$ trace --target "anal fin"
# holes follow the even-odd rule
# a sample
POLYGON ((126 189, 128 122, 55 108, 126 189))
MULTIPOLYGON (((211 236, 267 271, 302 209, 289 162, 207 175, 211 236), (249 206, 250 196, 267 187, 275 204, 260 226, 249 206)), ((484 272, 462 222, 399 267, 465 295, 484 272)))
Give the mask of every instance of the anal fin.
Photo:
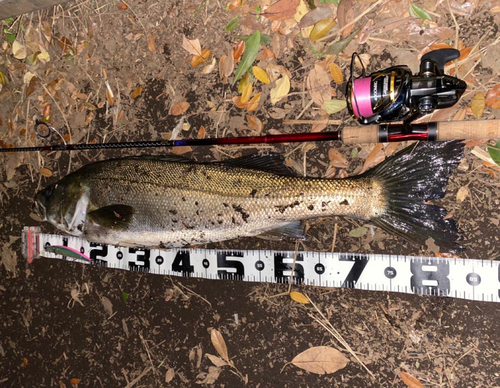
POLYGON ((278 241, 283 239, 284 237, 292 239, 296 239, 305 240, 304 227, 300 221, 293 221, 291 222, 285 223, 277 228, 273 229, 257 235, 257 237, 268 240, 278 241))

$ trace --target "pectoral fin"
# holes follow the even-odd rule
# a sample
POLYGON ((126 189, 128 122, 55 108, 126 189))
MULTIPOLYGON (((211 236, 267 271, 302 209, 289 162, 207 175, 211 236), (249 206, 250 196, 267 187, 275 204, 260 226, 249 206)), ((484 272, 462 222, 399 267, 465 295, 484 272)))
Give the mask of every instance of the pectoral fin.
POLYGON ((103 207, 88 213, 88 218, 93 222, 97 224, 102 227, 114 230, 119 230, 127 228, 131 223, 134 212, 134 208, 127 205, 123 205, 117 204, 103 207))

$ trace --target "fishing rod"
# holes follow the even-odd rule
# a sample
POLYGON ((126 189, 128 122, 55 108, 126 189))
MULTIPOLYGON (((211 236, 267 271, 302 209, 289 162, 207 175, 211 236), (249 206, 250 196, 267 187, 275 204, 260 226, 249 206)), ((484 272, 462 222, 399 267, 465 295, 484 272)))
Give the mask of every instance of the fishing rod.
MULTIPOLYGON (((429 52, 422 57, 418 74, 413 75, 408 66, 395 66, 366 75, 366 71, 357 53, 352 54, 351 73, 346 90, 347 107, 351 115, 363 126, 339 126, 336 131, 313 133, 301 133, 240 137, 124 142, 100 143, 64 144, 24 147, 0 148, 0 152, 60 151, 131 148, 231 145, 284 143, 339 140, 346 144, 393 142, 410 140, 429 141, 465 140, 480 138, 491 139, 500 137, 500 120, 411 123, 416 119, 439 109, 448 108, 457 103, 468 86, 463 80, 444 74, 445 64, 459 58, 460 52, 454 49, 442 49, 429 52), (357 59, 363 71, 359 77, 354 77, 354 64, 357 59)), ((56 129, 47 123, 36 120, 35 131, 39 137, 48 138, 53 131, 62 137, 56 129)))

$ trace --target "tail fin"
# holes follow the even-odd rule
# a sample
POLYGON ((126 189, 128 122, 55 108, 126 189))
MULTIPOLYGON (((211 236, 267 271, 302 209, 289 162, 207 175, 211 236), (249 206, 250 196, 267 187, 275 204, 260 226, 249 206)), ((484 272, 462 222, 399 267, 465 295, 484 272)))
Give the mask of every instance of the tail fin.
POLYGON ((383 229, 401 236, 410 241, 421 246, 431 236, 441 249, 451 252, 463 249, 456 241, 458 237, 458 229, 453 219, 445 219, 447 211, 440 206, 424 204, 425 201, 442 198, 446 191, 446 186, 449 176, 462 158, 464 144, 458 141, 451 141, 443 143, 421 142, 403 149, 363 175, 375 177, 383 182, 387 191, 388 205, 387 209, 383 215, 370 221, 383 229))

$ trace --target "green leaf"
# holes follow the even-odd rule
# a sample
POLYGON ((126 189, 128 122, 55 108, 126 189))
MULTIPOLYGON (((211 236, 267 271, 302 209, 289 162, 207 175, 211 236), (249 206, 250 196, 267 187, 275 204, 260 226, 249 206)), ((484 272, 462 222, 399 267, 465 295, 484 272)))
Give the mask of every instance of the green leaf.
POLYGON ((420 18, 423 20, 432 20, 430 15, 424 10, 417 5, 413 3, 410 3, 410 8, 409 10, 410 16, 420 18))
POLYGON ((353 148, 351 152, 351 158, 353 158, 353 159, 358 157, 358 150, 357 148, 353 148))
POLYGON ((359 227, 354 229, 349 232, 349 236, 356 238, 358 238, 364 236, 367 232, 367 228, 365 227, 359 227))
POLYGON ((126 303, 128 298, 129 294, 125 292, 122 292, 122 298, 124 303, 126 303))
POLYGON ((338 41, 333 44, 326 50, 325 54, 336 55, 340 54, 349 44, 357 34, 360 31, 361 27, 358 27, 357 29, 353 31, 350 35, 345 38, 338 41))
POLYGON ((235 29, 239 26, 239 22, 241 18, 240 16, 235 16, 229 21, 225 28, 226 31, 229 32, 233 31, 235 29))
POLYGON ((347 103, 346 100, 343 100, 334 99, 326 101, 322 104, 325 110, 328 114, 333 114, 337 113, 341 111, 347 107, 347 103))
MULTIPOLYGON (((269 35, 260 33, 262 34, 261 35, 260 44, 263 46, 269 45, 271 43, 272 39, 273 38, 269 35)), ((252 35, 236 35, 235 38, 247 42, 248 40, 252 35)))
POLYGON ((242 58, 235 73, 235 77, 233 81, 233 85, 248 71, 257 57, 261 42, 261 36, 260 31, 256 30, 246 41, 245 50, 243 54, 242 58))
POLYGON ((9 17, 3 20, 7 23, 6 24, 10 25, 14 20, 14 19, 13 17, 9 17))
POLYGON ((494 147, 490 146, 488 146, 488 152, 490 156, 496 164, 500 166, 500 141, 499 139, 494 147))
POLYGON ((336 6, 338 6, 338 4, 343 0, 319 0, 320 3, 333 4, 336 6))
POLYGON ((11 44, 15 41, 16 37, 16 34, 10 33, 11 32, 6 32, 6 38, 7 42, 11 44))

